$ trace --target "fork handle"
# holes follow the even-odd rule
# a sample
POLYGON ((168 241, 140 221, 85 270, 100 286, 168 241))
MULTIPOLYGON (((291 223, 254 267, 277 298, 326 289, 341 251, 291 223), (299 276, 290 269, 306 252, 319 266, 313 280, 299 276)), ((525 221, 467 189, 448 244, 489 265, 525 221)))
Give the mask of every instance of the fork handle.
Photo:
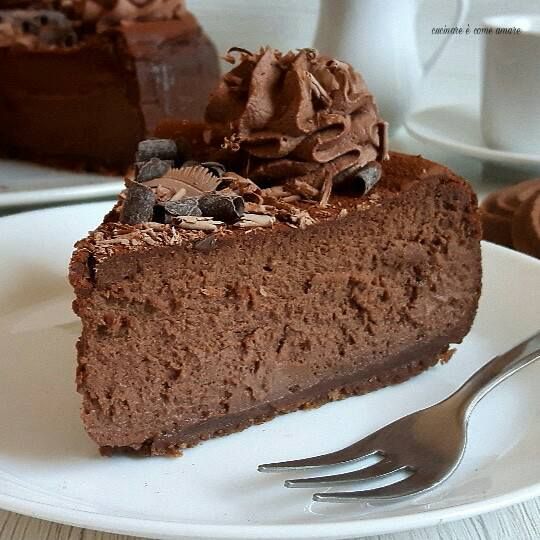
POLYGON ((464 417, 466 420, 474 408, 486 394, 513 374, 534 362, 540 358, 540 331, 534 335, 527 339, 508 351, 492 359, 470 377, 449 399, 455 399, 460 401, 461 410, 464 417))

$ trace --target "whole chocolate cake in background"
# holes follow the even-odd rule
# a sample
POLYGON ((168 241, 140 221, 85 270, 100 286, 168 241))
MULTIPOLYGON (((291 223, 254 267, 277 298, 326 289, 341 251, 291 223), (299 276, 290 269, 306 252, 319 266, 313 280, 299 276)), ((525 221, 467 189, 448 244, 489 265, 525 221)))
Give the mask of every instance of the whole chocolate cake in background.
POLYGON ((476 197, 468 184, 445 167, 419 157, 386 151, 386 127, 361 77, 350 66, 307 49, 284 54, 266 47, 257 53, 234 49, 230 54, 239 56, 237 66, 223 78, 206 111, 207 125, 168 122, 159 129, 175 138, 142 140, 135 158, 135 176, 126 180, 126 190, 98 228, 76 244, 70 267, 70 279, 75 291, 74 309, 84 326, 78 345, 77 385, 83 399, 81 415, 87 432, 104 453, 127 450, 149 455, 172 454, 208 438, 233 432, 300 408, 308 408, 403 381, 450 357, 452 344, 459 343, 468 332, 476 312, 481 285, 480 228, 476 197))
POLYGON ((182 0, 147 0, 143 2, 132 0, 0 0, 0 156, 41 161, 74 168, 121 173, 130 165, 138 142, 152 132, 160 121, 168 117, 201 120, 210 92, 217 82, 219 74, 218 59, 214 48, 192 15, 186 10, 182 0))

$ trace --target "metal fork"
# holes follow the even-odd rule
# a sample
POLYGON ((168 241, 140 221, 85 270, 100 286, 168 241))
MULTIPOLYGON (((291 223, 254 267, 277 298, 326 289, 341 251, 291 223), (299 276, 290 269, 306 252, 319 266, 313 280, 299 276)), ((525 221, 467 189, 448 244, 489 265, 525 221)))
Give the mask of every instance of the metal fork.
POLYGON ((371 456, 381 456, 381 460, 375 464, 355 471, 326 476, 285 480, 285 486, 290 488, 307 487, 324 487, 366 480, 380 479, 400 471, 408 472, 409 477, 382 487, 357 491, 315 493, 312 498, 316 501, 343 502, 364 499, 389 499, 421 493, 438 485, 445 480, 455 471, 463 456, 466 443, 466 428, 471 411, 487 393, 513 374, 540 358, 540 331, 500 356, 496 356, 476 372, 453 394, 439 403, 408 415, 389 424, 363 439, 341 450, 310 458, 259 465, 258 470, 264 472, 307 469, 355 462, 371 456))

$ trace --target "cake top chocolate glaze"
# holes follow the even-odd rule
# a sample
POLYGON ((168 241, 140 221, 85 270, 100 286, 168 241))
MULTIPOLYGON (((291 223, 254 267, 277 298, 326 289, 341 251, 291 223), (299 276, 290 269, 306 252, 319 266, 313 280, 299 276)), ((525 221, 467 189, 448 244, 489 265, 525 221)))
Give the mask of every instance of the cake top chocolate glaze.
POLYGON ((387 157, 386 138, 386 125, 380 117, 374 100, 361 76, 348 64, 325 56, 310 48, 284 54, 266 46, 256 53, 237 48, 230 49, 224 59, 237 65, 223 77, 218 87, 211 97, 206 112, 211 140, 221 142, 224 149, 237 154, 242 172, 253 180, 273 185, 295 178, 323 191, 322 200, 327 200, 332 186, 346 181, 360 169, 372 162, 381 161, 387 157))

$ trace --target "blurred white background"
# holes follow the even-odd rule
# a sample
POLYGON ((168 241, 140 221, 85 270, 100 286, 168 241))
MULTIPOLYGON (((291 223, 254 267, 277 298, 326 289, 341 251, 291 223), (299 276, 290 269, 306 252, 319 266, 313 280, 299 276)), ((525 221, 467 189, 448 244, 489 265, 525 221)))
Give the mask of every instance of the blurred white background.
MULTIPOLYGON (((319 13, 319 0, 188 0, 187 5, 197 16, 220 53, 234 45, 252 49, 268 44, 280 49, 292 49, 312 45, 319 13)), ((441 87, 447 80, 456 94, 455 99, 477 100, 480 77, 480 67, 481 37, 472 35, 458 36, 451 41, 418 93, 417 102, 422 103, 427 93, 433 103, 434 87, 441 87)), ((426 59, 442 38, 431 34, 431 29, 436 26, 451 25, 456 4, 451 0, 420 0, 417 19, 417 36, 421 58, 426 59)), ((465 23, 470 23, 471 27, 479 25, 485 16, 515 13, 540 13, 540 2, 536 0, 472 0, 465 23)), ((449 98, 446 90, 444 100, 449 98)))
MULTIPOLYGON (((312 46, 317 26, 320 0, 187 0, 188 8, 194 12, 221 53, 235 45, 251 49, 268 44, 283 50, 312 46)), ((483 37, 471 34, 467 36, 454 36, 432 70, 419 86, 412 101, 412 111, 441 105, 464 104, 479 111, 482 76, 481 68, 483 37)), ((398 136, 391 139, 392 149, 413 153, 420 153, 429 158, 447 165, 463 176, 476 182, 476 187, 481 196, 485 190, 484 182, 503 182, 520 177, 534 176, 530 171, 512 168, 506 169, 499 164, 495 169, 488 163, 412 139, 401 128, 398 136)), ((417 27, 417 42, 421 59, 426 61, 443 37, 432 34, 432 27, 451 26, 457 6, 455 0, 418 0, 417 27)), ((494 15, 513 14, 540 14, 540 0, 470 0, 469 10, 463 25, 479 26, 484 18, 494 15)), ((385 6, 385 0, 380 0, 381 6, 385 6)))

